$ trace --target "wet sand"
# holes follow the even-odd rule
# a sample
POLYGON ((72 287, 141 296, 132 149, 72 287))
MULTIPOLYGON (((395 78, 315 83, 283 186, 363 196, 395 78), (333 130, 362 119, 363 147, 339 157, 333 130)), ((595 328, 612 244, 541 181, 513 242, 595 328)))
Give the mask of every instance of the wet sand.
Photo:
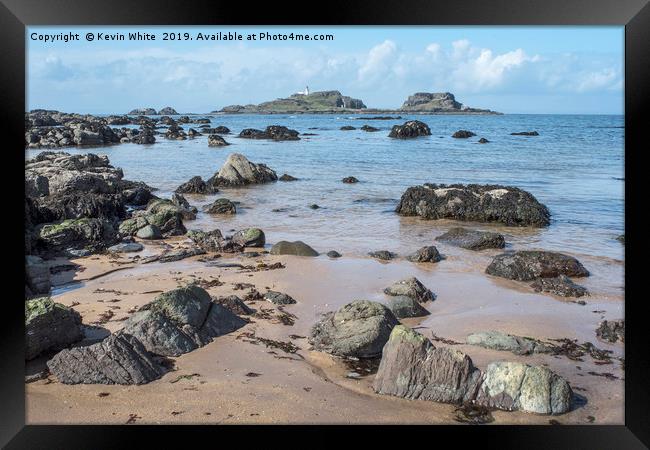
MULTIPOLYGON (((378 395, 371 390, 373 374, 359 379, 345 378, 350 370, 338 359, 309 349, 306 337, 319 316, 358 298, 386 302, 383 288, 400 279, 414 275, 436 294, 436 300, 425 305, 432 315, 402 321, 425 335, 462 342, 470 332, 494 330, 543 339, 571 338, 613 351, 615 356, 623 357, 623 344, 611 345, 597 340, 594 331, 602 319, 616 319, 624 316, 623 292, 609 284, 600 290, 602 273, 623 273, 622 264, 595 266, 583 261, 595 276, 577 281, 592 290, 585 306, 536 293, 524 284, 486 276, 483 271, 496 251, 472 252, 435 243, 447 259, 435 264, 416 264, 400 259, 386 263, 354 254, 337 259, 263 255, 259 257, 225 256, 215 261, 253 265, 281 261, 287 268, 254 272, 233 268, 210 267, 196 257, 173 263, 141 264, 130 255, 111 257, 103 255, 71 260, 82 269, 55 274, 54 283, 69 283, 54 289, 54 299, 79 311, 86 326, 96 322, 109 310, 113 316, 88 331, 87 339, 97 339, 122 327, 123 321, 138 307, 154 299, 158 293, 191 281, 218 279, 224 284, 206 288, 212 296, 235 294, 241 296, 247 291, 233 290, 233 283, 252 283, 263 294, 268 288, 287 293, 299 302, 283 309, 297 317, 294 326, 284 325, 272 317, 279 313, 274 305, 266 301, 248 302, 257 311, 266 310, 272 318, 252 318, 252 323, 197 350, 173 359, 176 367, 160 379, 143 386, 63 385, 53 377, 26 384, 26 423, 31 424, 82 424, 307 423, 353 424, 358 423, 403 423, 454 424, 454 406, 378 395), (249 342, 244 333, 280 341, 290 341, 301 349, 295 354, 249 342), (114 269, 122 269, 95 278, 114 269)), ((477 367, 484 369, 490 361, 507 360, 545 365, 568 380, 579 400, 571 412, 555 417, 516 412, 493 412, 494 424, 547 424, 552 419, 564 424, 622 424, 624 420, 624 372, 616 359, 609 365, 597 365, 587 354, 581 363, 562 356, 542 355, 522 356, 462 344, 455 346, 470 355, 477 367), (618 378, 613 380, 588 374, 610 372, 618 378)), ((188 241, 181 237, 158 243, 147 243, 139 258, 160 252, 162 247, 185 245, 188 241)), ((27 363, 27 374, 43 369, 43 358, 27 363)), ((435 346, 450 345, 434 341, 435 346)))

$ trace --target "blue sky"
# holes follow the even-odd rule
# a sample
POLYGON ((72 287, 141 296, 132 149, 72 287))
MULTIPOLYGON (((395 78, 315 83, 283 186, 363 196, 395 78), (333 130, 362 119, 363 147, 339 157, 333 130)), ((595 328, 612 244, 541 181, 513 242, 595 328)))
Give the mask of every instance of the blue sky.
POLYGON ((624 27, 182 27, 60 27, 29 27, 27 31, 27 109, 43 108, 86 113, 124 113, 136 107, 173 107, 180 112, 207 112, 232 104, 258 103, 290 95, 308 85, 311 91, 336 89, 347 95, 362 99, 368 107, 397 108, 413 92, 453 92, 459 102, 472 107, 487 108, 507 113, 621 114, 623 110, 623 77, 624 27), (162 33, 214 33, 219 32, 241 32, 245 40, 240 42, 210 41, 162 41, 162 33), (261 32, 276 34, 333 34, 334 41, 247 41, 245 35, 261 32), (85 41, 86 33, 126 34, 135 31, 155 33, 156 41, 85 41), (45 42, 31 39, 32 33, 56 35, 71 32, 80 34, 80 42, 45 42))

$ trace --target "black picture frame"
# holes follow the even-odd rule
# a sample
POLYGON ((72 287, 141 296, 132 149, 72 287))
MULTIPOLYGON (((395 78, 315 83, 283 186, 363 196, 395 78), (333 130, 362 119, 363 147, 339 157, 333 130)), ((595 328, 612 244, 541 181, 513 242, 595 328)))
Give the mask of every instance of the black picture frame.
MULTIPOLYGON (((3 301, 2 352, 0 359, 1 389, 0 443, 8 448, 115 448, 135 446, 135 438, 146 435, 147 442, 162 441, 168 449, 179 439, 186 444, 223 436, 224 428, 189 426, 185 427, 121 426, 25 426, 24 369, 24 313, 19 300, 24 287, 18 281, 23 271, 23 244, 17 237, 23 222, 13 216, 22 209, 20 195, 12 195, 22 178, 24 158, 18 149, 24 147, 25 78, 25 26, 37 25, 394 25, 625 25, 625 203, 625 260, 626 321, 625 374, 625 426, 524 426, 464 427, 442 426, 405 429, 385 426, 364 430, 347 430, 346 441, 334 441, 331 433, 335 427, 311 427, 321 438, 335 445, 353 445, 356 438, 367 445, 369 435, 391 434, 398 439, 424 438, 423 444, 438 445, 446 440, 460 446, 496 446, 500 448, 555 449, 567 448, 603 449, 646 448, 650 445, 648 328, 644 323, 643 301, 640 278, 633 276, 641 268, 635 264, 641 251, 640 213, 646 209, 640 202, 644 191, 640 183, 645 168, 641 161, 648 144, 643 139, 647 128, 650 84, 650 7, 647 0, 494 0, 480 1, 460 0, 441 2, 418 0, 360 2, 332 0, 318 4, 258 2, 244 5, 240 2, 189 0, 182 2, 164 2, 160 0, 0 0, 0 40, 2 63, 0 80, 2 123, 6 128, 2 141, 6 163, 3 177, 8 228, 4 237, 14 254, 4 260, 5 289, 12 288, 3 301)), ((278 427, 256 427, 269 434, 268 441, 286 442, 288 430, 278 427)), ((244 427, 231 427, 227 430, 235 442, 249 442, 253 435, 244 427)))

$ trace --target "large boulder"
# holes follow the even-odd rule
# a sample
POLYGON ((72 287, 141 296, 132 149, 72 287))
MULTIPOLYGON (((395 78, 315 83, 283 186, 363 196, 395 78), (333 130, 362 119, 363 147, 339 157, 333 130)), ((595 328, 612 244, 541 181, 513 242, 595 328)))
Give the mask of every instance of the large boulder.
POLYGON ((109 336, 102 341, 92 345, 63 350, 46 363, 50 371, 62 384, 105 384, 138 385, 147 383, 159 378, 165 373, 165 369, 153 360, 141 343, 135 337, 119 332, 109 336))
POLYGON ((421 303, 424 303, 428 301, 432 301, 435 299, 435 295, 427 288, 415 277, 411 277, 406 279, 400 280, 394 283, 390 286, 384 289, 384 293, 390 296, 407 296, 421 303))
POLYGON ((199 176, 195 176, 188 181, 180 185, 175 191, 176 193, 183 194, 211 194, 219 191, 213 186, 209 185, 199 176))
POLYGON ((184 213, 183 208, 176 205, 173 201, 166 199, 154 199, 149 203, 144 211, 138 211, 133 217, 122 222, 119 226, 120 233, 124 235, 135 235, 138 231, 146 226, 151 225, 157 227, 164 236, 172 236, 185 234, 187 231, 182 221, 184 213))
POLYGON ((236 214, 236 208, 235 204, 231 201, 225 198, 218 198, 213 202, 203 207, 203 211, 210 214, 236 214))
POLYGON ((81 316, 76 311, 61 304, 53 302, 50 297, 40 297, 25 301, 25 308, 26 349, 25 356, 27 360, 33 359, 45 351, 60 350, 82 339, 81 316))
POLYGON ((395 316, 397 319, 424 316, 431 314, 415 299, 408 296, 391 296, 387 302, 387 306, 395 316))
POLYGON ((589 272, 584 267, 576 258, 561 253, 546 251, 523 250, 523 251, 509 252, 497 255, 486 269, 486 273, 491 275, 514 280, 523 281, 530 281, 540 278, 549 278, 556 277, 563 275, 570 277, 582 277, 589 276, 589 272))
POLYGON ((117 242, 117 233, 111 222, 104 219, 92 218, 82 218, 80 219, 68 219, 60 222, 38 225, 35 229, 36 242, 35 247, 38 252, 45 255, 67 254, 72 250, 87 250, 92 252, 101 250, 117 242))
POLYGON ((178 356, 205 345, 210 342, 216 337, 229 333, 243 326, 247 323, 219 304, 213 303, 209 294, 201 287, 194 285, 189 285, 160 294, 151 302, 145 305, 125 322, 123 331, 137 338, 149 352, 163 356, 178 356))
POLYGON ((158 115, 178 115, 178 113, 174 108, 167 106, 158 111, 158 115))
POLYGON ((400 138, 398 139, 413 138, 423 136, 431 135, 430 128, 424 123, 420 121, 416 120, 411 120, 413 121, 408 121, 401 125, 394 125, 391 130, 388 136, 392 138, 400 138))
POLYGON ((120 194, 99 194, 80 192, 79 193, 57 194, 41 197, 34 198, 35 217, 38 223, 53 222, 68 219, 90 218, 119 219, 123 219, 126 215, 126 211, 124 197, 120 194))
POLYGON ((226 161, 220 170, 207 181, 207 184, 213 188, 223 186, 239 186, 276 181, 277 177, 275 172, 263 164, 256 164, 249 161, 241 154, 234 153, 229 155, 226 161))
POLYGON ((505 242, 504 236, 498 233, 473 230, 460 227, 455 227, 434 239, 444 243, 455 246, 471 250, 481 250, 493 248, 505 248, 505 242))
POLYGON ((517 362, 500 362, 489 363, 484 375, 483 380, 476 398, 476 404, 508 411, 519 410, 540 414, 561 414, 570 410, 573 394, 568 382, 545 367, 529 365, 517 362))
POLYGON ((419 216, 425 219, 450 219, 480 222, 498 222, 510 226, 526 226, 541 227, 548 226, 550 222, 550 214, 547 208, 537 201, 536 197, 525 191, 511 186, 470 184, 470 185, 455 184, 451 185, 437 184, 426 184, 408 188, 401 198, 396 210, 398 214, 405 216, 419 216))
POLYGON ((318 252, 308 245, 301 241, 290 242, 286 241, 280 241, 272 246, 270 253, 274 255, 287 255, 308 256, 313 257, 318 256, 318 252))
POLYGON ((265 243, 265 234, 261 229, 257 228, 248 228, 241 230, 237 231, 232 237, 233 242, 244 247, 264 247, 265 243))
POLYGON ((462 352, 447 348, 437 348, 424 336, 403 325, 394 327, 383 350, 382 357, 373 385, 374 390, 378 393, 410 399, 416 399, 456 404, 471 401, 474 397, 481 379, 481 371, 475 368, 470 358, 462 352))
POLYGON ((393 327, 397 325, 398 321, 390 310, 382 304, 365 300, 358 300, 341 307, 338 311, 328 313, 317 323, 312 328, 309 339, 310 344, 317 350, 326 352, 339 356, 363 358, 374 358, 380 355, 393 327))
POLYGON ((241 131, 239 136, 240 138, 255 139, 270 139, 278 141, 295 140, 300 140, 299 133, 295 130, 290 129, 284 126, 276 125, 266 126, 264 131, 253 129, 245 129, 241 131))

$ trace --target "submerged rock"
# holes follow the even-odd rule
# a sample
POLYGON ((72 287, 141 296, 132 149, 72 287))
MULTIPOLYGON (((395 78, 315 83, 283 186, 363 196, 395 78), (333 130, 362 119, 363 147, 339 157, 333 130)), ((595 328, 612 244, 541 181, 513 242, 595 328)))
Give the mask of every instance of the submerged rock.
POLYGON ((479 332, 468 335, 466 340, 467 344, 479 346, 490 349, 508 351, 518 355, 527 355, 535 353, 549 353, 553 350, 543 343, 535 339, 511 335, 496 331, 487 331, 485 332, 479 332))
POLYGON ((376 132, 381 130, 378 128, 367 125, 363 125, 360 129, 363 131, 370 132, 376 132))
POLYGON ((470 358, 462 352, 448 348, 437 348, 424 336, 403 325, 397 325, 393 329, 383 351, 382 358, 372 388, 379 394, 391 395, 409 399, 415 399, 457 404, 471 401, 474 397, 481 380, 481 371, 475 368, 470 358))
POLYGON ((478 142, 478 143, 483 144, 491 142, 485 138, 480 138, 478 142))
POLYGON ((387 306, 395 316, 397 319, 424 316, 430 314, 417 300, 409 296, 393 296, 388 301, 387 306))
POLYGON ((118 332, 109 336, 102 341, 93 345, 73 348, 69 350, 63 350, 46 363, 50 371, 62 384, 105 384, 138 385, 148 383, 161 377, 166 370, 152 359, 138 339, 122 332, 118 332))
POLYGON ((226 146, 231 144, 227 143, 224 138, 216 134, 214 134, 208 136, 208 146, 213 147, 226 146))
POLYGON ((544 292, 563 297, 581 297, 589 294, 587 289, 573 282, 571 279, 564 275, 558 275, 560 276, 549 278, 537 278, 530 286, 537 292, 544 292))
POLYGON ((349 126, 344 126, 340 127, 340 130, 345 131, 355 130, 356 128, 353 126, 351 126, 347 125, 349 126))
POLYGON ((350 184, 357 183, 360 181, 356 178, 352 176, 348 176, 350 177, 346 177, 341 180, 344 183, 350 184))
POLYGON ((279 181, 287 182, 294 181, 298 181, 299 179, 285 173, 280 178, 279 176, 279 181))
POLYGON ((151 302, 145 305, 125 322, 123 331, 137 338, 149 352, 163 356, 177 356, 203 346, 210 342, 216 337, 229 333, 245 325, 244 321, 219 304, 213 302, 207 291, 195 285, 189 285, 162 293, 151 302))
POLYGON ((430 262, 435 263, 441 261, 442 257, 435 246, 425 246, 416 251, 415 253, 407 257, 407 260, 414 262, 430 262))
POLYGON ((361 358, 373 358, 379 356, 394 326, 398 324, 398 321, 390 310, 382 304, 365 300, 358 300, 341 307, 338 311, 325 314, 323 318, 313 326, 308 340, 315 350, 328 352, 334 355, 361 358))
POLYGON ((420 121, 416 120, 411 120, 413 121, 408 121, 401 125, 394 125, 389 133, 388 137, 395 138, 403 139, 408 138, 415 138, 415 137, 431 135, 430 127, 424 123, 420 121))
POLYGON ((489 364, 484 374, 482 382, 476 398, 476 404, 508 411, 519 410, 540 414, 561 414, 570 410, 573 394, 568 382, 545 367, 528 365, 516 362, 494 362, 489 364))
POLYGON ((76 311, 61 304, 53 302, 50 297, 41 297, 25 301, 25 331, 26 343, 25 358, 29 360, 34 358, 46 351, 60 350, 82 339, 81 316, 76 311))
POLYGON ((211 188, 223 186, 241 186, 245 185, 271 182, 277 180, 277 176, 275 172, 263 164, 256 164, 249 161, 243 155, 236 153, 232 153, 228 157, 221 169, 206 182, 211 188))
POLYGON ((625 322, 622 318, 618 320, 605 320, 600 323, 596 331, 596 335, 601 339, 614 343, 618 341, 625 342, 625 322))
POLYGON ((270 253, 274 255, 287 255, 308 256, 313 257, 318 256, 318 252, 316 252, 313 248, 301 241, 290 242, 286 241, 281 241, 272 246, 270 253))
POLYGON ((225 198, 219 198, 212 203, 203 207, 203 211, 210 214, 236 214, 236 209, 235 204, 231 201, 225 198))
POLYGON ((455 246, 471 250, 481 250, 493 248, 505 248, 505 240, 504 236, 498 233, 473 230, 460 227, 456 227, 435 238, 436 240, 455 246))
POLYGON ((287 294, 269 290, 264 296, 265 300, 277 305, 281 305, 294 304, 298 302, 287 294))
POLYGON ((397 257, 398 256, 396 253, 385 250, 378 250, 380 251, 376 251, 370 252, 368 254, 369 256, 380 260, 391 260, 397 257))
POLYGON ((470 131, 466 130, 460 130, 453 133, 452 138, 459 138, 463 139, 471 137, 476 136, 476 134, 470 131))
POLYGON ((332 251, 327 252, 327 256, 331 258, 338 258, 342 256, 340 253, 334 250, 330 250, 332 251))
POLYGON ((511 135, 515 135, 530 136, 537 136, 540 134, 536 131, 526 131, 524 132, 515 132, 511 133, 511 135))
POLYGON ((424 303, 428 301, 432 301, 435 299, 435 295, 427 288, 415 277, 404 279, 394 283, 390 286, 384 289, 384 293, 391 296, 406 296, 412 298, 420 303, 424 303))
POLYGON ((540 278, 551 278, 563 275, 571 277, 582 277, 589 276, 589 272, 584 267, 576 258, 556 252, 527 250, 525 251, 508 252, 496 256, 486 269, 487 274, 509 279, 521 281, 530 281, 540 278))
POLYGON ((450 185, 426 184, 408 188, 401 198, 396 210, 398 214, 405 216, 419 216, 427 220, 442 219, 450 219, 480 222, 499 222, 509 226, 526 226, 541 227, 548 226, 550 222, 550 214, 547 208, 536 200, 534 196, 527 192, 515 187, 498 185, 456 184, 450 185))

